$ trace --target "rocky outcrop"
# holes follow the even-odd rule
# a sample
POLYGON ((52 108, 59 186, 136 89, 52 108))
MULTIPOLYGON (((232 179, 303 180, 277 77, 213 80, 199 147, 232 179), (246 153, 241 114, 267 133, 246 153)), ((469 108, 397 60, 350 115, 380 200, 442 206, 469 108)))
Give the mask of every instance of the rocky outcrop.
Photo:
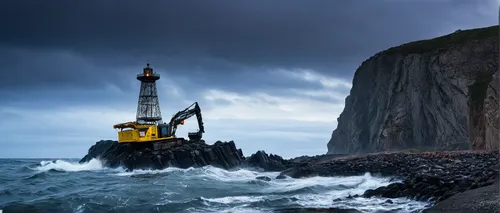
POLYGON ((123 167, 131 170, 136 169, 163 169, 169 167, 187 168, 192 167, 198 167, 210 165, 226 169, 233 168, 237 166, 244 167, 250 167, 267 171, 282 171, 293 167, 317 163, 323 160, 338 157, 343 155, 303 156, 290 159, 284 159, 280 156, 272 154, 268 154, 262 150, 255 153, 248 157, 244 157, 241 149, 237 149, 233 141, 227 142, 216 141, 213 145, 208 145, 203 141, 185 141, 182 143, 174 143, 162 144, 167 146, 159 146, 156 150, 151 143, 120 143, 110 140, 101 140, 89 148, 88 153, 80 161, 80 163, 85 163, 95 158, 101 160, 104 166, 112 168, 123 167))
POLYGON ((377 188, 365 191, 363 195, 355 195, 355 197, 363 196, 368 197, 376 196, 388 198, 408 197, 423 201, 432 200, 436 202, 440 202, 456 194, 482 187, 488 186, 494 184, 498 179, 500 174, 499 151, 460 151, 456 152, 442 152, 408 153, 373 154, 362 156, 341 157, 321 162, 301 164, 281 172, 279 176, 288 176, 294 178, 299 178, 315 176, 346 176, 361 175, 368 172, 375 176, 392 177, 393 182, 387 186, 377 188))
POLYGON ((263 169, 265 171, 281 171, 296 167, 301 167, 309 165, 321 163, 326 161, 330 161, 337 158, 346 156, 342 154, 336 155, 335 154, 329 155, 305 156, 296 157, 289 159, 283 159, 281 156, 272 154, 268 155, 265 151, 260 150, 250 156, 250 157, 246 158, 246 166, 263 169))
POLYGON ((109 141, 99 141, 89 149, 88 154, 81 159, 80 163, 87 162, 94 158, 101 160, 105 166, 113 168, 119 167, 123 167, 131 170, 136 169, 163 169, 169 167, 176 167, 181 168, 196 167, 210 165, 226 169, 233 168, 245 162, 245 158, 242 153, 241 149, 237 149, 233 141, 227 142, 217 142, 212 145, 208 145, 203 141, 187 141, 184 143, 156 150, 151 147, 145 147, 135 143, 122 143, 107 140, 109 141))
POLYGON ((498 149, 499 122, 498 87, 498 51, 499 47, 498 26, 487 28, 459 31, 452 34, 430 40, 415 42, 392 48, 379 53, 362 63, 355 74, 351 91, 345 102, 345 108, 338 119, 338 126, 333 132, 328 145, 328 153, 364 153, 401 150, 410 148, 436 150, 481 149, 498 149))
POLYGON ((269 155, 263 151, 257 151, 257 152, 253 154, 248 158, 246 162, 248 166, 260 168, 264 169, 266 171, 281 171, 294 165, 291 161, 285 160, 280 156, 271 154, 272 155, 269 155))

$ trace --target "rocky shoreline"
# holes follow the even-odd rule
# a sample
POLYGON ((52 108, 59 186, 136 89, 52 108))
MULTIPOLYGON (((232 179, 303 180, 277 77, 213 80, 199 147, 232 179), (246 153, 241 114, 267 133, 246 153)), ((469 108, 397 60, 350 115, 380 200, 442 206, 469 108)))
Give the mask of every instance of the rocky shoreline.
POLYGON ((429 200, 434 201, 441 201, 455 194, 485 186, 492 185, 499 177, 499 151, 485 152, 469 152, 430 152, 418 154, 406 153, 400 153, 369 155, 360 157, 350 157, 333 159, 329 162, 317 163, 304 162, 300 165, 281 172, 281 175, 297 178, 313 176, 343 176, 360 175, 366 172, 370 172, 373 175, 392 177, 399 181, 388 186, 366 191, 362 196, 368 197, 373 196, 378 196, 390 198, 403 197, 410 197, 417 200, 425 201, 429 200))
MULTIPOLYGON (((268 168, 287 167, 277 178, 303 178, 315 176, 346 176, 361 175, 368 172, 375 176, 393 177, 394 183, 389 185, 366 191, 362 194, 345 197, 349 199, 359 197, 371 197, 376 196, 390 199, 404 197, 416 200, 430 202, 432 206, 424 212, 447 212, 456 207, 456 202, 442 202, 449 200, 475 200, 476 203, 468 203, 466 209, 457 212, 497 212, 500 207, 500 200, 483 201, 500 194, 500 189, 498 185, 500 172, 500 158, 499 151, 452 151, 442 152, 373 154, 361 156, 341 156, 325 155, 313 157, 303 157, 299 159, 281 160, 279 156, 269 154, 268 158, 259 155, 267 155, 263 152, 254 154, 252 157, 259 159, 270 159, 266 161, 261 160, 261 164, 268 168), (490 194, 480 193, 474 193, 475 190, 486 191, 490 194)), ((309 209, 313 212, 326 212, 326 209, 309 209)))
MULTIPOLYGON (((269 155, 263 151, 259 151, 248 157, 244 156, 241 150, 236 148, 234 142, 217 142, 212 145, 208 145, 203 141, 191 141, 164 149, 156 150, 147 147, 139 149, 131 144, 121 144, 115 141, 100 141, 91 147, 87 155, 81 159, 80 163, 88 162, 93 158, 99 158, 106 167, 123 167, 130 170, 137 169, 163 169, 169 167, 177 167, 181 168, 198 167, 210 165, 226 169, 232 169, 238 167, 252 167, 266 171, 281 171, 276 179, 289 178, 303 178, 315 176, 346 176, 361 175, 368 172, 375 176, 393 177, 394 182, 387 186, 365 191, 364 194, 353 195, 346 198, 379 196, 387 199, 405 197, 421 201, 430 201, 432 205, 441 204, 440 209, 446 209, 446 203, 439 204, 450 198, 456 199, 467 192, 498 184, 500 172, 500 158, 499 151, 456 151, 452 152, 396 153, 389 153, 369 154, 361 156, 333 155, 303 156, 290 159, 284 159, 277 155, 269 155)), ((432 211, 433 206, 428 211, 437 212, 447 212, 439 210, 432 211)), ((259 177, 263 180, 272 180, 268 177, 259 177)), ((489 205, 499 205, 499 202, 493 202, 489 205)))

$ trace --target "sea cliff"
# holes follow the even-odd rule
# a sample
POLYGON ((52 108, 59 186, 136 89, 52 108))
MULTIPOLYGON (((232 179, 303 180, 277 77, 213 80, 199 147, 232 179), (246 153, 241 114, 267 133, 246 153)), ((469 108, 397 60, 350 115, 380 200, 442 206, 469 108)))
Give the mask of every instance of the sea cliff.
POLYGON ((498 150, 498 126, 499 116, 498 93, 499 89, 498 62, 499 39, 498 26, 459 31, 437 38, 409 43, 380 52, 363 62, 355 72, 352 89, 345 101, 345 108, 338 118, 338 126, 333 132, 328 145, 328 154, 354 154, 411 149, 428 150, 460 150, 464 149, 489 150, 498 150))

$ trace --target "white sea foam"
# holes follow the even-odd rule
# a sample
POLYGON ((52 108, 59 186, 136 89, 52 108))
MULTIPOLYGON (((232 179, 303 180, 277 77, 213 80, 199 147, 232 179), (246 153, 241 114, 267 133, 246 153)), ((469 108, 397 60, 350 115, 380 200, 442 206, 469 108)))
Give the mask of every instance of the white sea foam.
MULTIPOLYGON (((274 179, 268 182, 269 185, 254 190, 262 195, 256 196, 236 196, 214 197, 210 198, 202 197, 203 200, 226 205, 237 205, 239 211, 247 210, 253 213, 255 210, 244 208, 249 203, 267 200, 276 200, 284 198, 291 198, 296 199, 296 203, 303 206, 325 208, 335 207, 340 208, 355 208, 363 212, 389 211, 392 212, 408 212, 423 209, 427 203, 413 201, 403 198, 391 199, 392 203, 383 198, 364 198, 360 197, 351 199, 345 199, 348 195, 362 194, 367 190, 385 186, 391 183, 388 178, 373 177, 368 173, 362 176, 340 177, 317 177, 293 179, 294 178, 280 179, 274 179), (275 193, 284 193, 302 189, 309 187, 322 187, 322 192, 307 192, 293 193, 289 195, 281 195, 275 193), (340 199, 340 201, 332 201, 336 199, 340 199)), ((265 175, 273 178, 276 173, 260 173, 246 170, 228 171, 211 168, 204 173, 213 178, 220 179, 225 179, 225 181, 231 181, 255 179, 256 176, 265 175)))
POLYGON ((115 174, 115 175, 120 176, 129 176, 142 175, 146 175, 150 174, 150 175, 167 173, 176 172, 180 172, 184 173, 189 172, 195 169, 195 168, 182 169, 173 167, 168 167, 168 168, 160 170, 144 169, 138 169, 131 171, 125 171, 123 168, 121 172, 115 174))
POLYGON ((88 171, 99 170, 104 169, 103 165, 101 161, 97 159, 92 159, 88 162, 84 163, 81 164, 77 162, 69 162, 64 160, 46 161, 41 161, 39 166, 35 168, 36 170, 44 172, 46 171, 53 170, 71 172, 84 171, 88 171))
MULTIPOLYGON (((244 169, 230 171, 210 166, 199 168, 193 168, 183 169, 170 167, 162 170, 140 170, 126 171, 122 168, 113 170, 109 175, 121 176, 152 177, 158 178, 151 184, 160 187, 166 187, 162 184, 171 185, 175 183, 195 190, 197 186, 189 183, 215 184, 221 188, 239 186, 238 190, 246 194, 232 193, 221 195, 211 196, 207 194, 200 197, 206 205, 215 205, 218 212, 263 212, 259 209, 252 208, 248 205, 257 202, 273 202, 286 203, 291 202, 305 207, 344 208, 354 208, 364 212, 386 211, 391 212, 409 212, 423 209, 427 203, 413 201, 403 198, 391 199, 392 203, 383 198, 365 198, 361 197, 346 199, 349 195, 362 194, 369 189, 374 189, 391 183, 388 178, 374 177, 368 173, 360 176, 340 177, 320 177, 275 179, 279 172, 261 172, 244 169), (259 176, 270 176, 271 181, 255 180, 259 176), (248 186, 249 181, 257 181, 263 184, 258 186, 248 186), (222 210, 216 207, 220 205, 225 206, 222 210), (165 181, 165 175, 172 179, 165 181)), ((101 160, 93 159, 91 161, 81 164, 62 160, 50 161, 42 161, 36 169, 40 171, 47 171, 52 169, 66 172, 104 170, 101 160)), ((161 201, 156 205, 163 205, 178 202, 176 197, 182 192, 165 188, 161 201)))
POLYGON ((212 202, 227 204, 234 203, 245 203, 256 202, 264 200, 269 196, 227 196, 229 197, 212 198, 208 198, 202 197, 202 199, 207 201, 212 202))
POLYGON ((260 172, 243 169, 236 170, 234 171, 230 171, 223 169, 211 166, 206 166, 201 168, 195 168, 191 167, 187 169, 183 169, 171 167, 161 170, 139 169, 131 171, 125 171, 117 173, 116 175, 121 176, 148 175, 147 174, 155 175, 153 174, 176 173, 182 173, 183 176, 190 177, 197 177, 225 182, 243 182, 251 180, 255 180, 256 177, 266 175, 272 177, 276 176, 280 173, 272 172, 268 172, 264 173, 260 172))
POLYGON ((257 176, 265 176, 274 177, 278 175, 280 173, 272 172, 260 172, 243 169, 236 170, 234 171, 230 171, 210 166, 208 167, 203 167, 200 171, 200 175, 202 175, 209 179, 226 182, 246 182, 250 180, 255 180, 257 176))

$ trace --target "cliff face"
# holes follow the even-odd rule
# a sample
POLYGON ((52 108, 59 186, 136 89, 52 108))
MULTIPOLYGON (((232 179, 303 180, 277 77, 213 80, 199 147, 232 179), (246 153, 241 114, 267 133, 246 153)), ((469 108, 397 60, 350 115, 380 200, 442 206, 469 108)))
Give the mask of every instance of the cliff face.
POLYGON ((430 40, 415 42, 392 48, 377 54, 364 62, 356 71, 350 95, 346 99, 345 108, 338 119, 338 127, 333 132, 328 145, 328 153, 360 153, 398 150, 411 148, 440 150, 473 149, 498 149, 499 140, 498 119, 499 115, 498 94, 499 89, 498 60, 498 26, 486 28, 462 31, 430 40))

